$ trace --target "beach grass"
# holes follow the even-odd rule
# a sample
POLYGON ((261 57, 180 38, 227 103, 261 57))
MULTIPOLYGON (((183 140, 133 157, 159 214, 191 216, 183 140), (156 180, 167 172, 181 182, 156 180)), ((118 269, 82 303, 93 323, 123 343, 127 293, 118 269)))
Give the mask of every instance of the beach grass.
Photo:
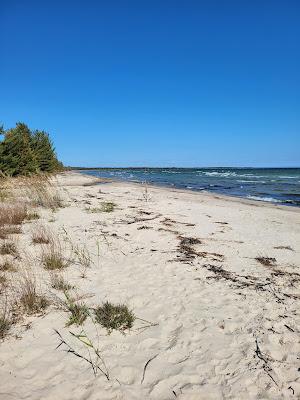
POLYGON ((57 290, 64 292, 69 290, 74 289, 74 286, 68 283, 62 275, 56 273, 52 273, 50 277, 51 285, 51 287, 57 290))
POLYGON ((0 254, 3 255, 8 255, 17 256, 18 254, 18 252, 17 247, 15 243, 11 241, 4 241, 0 246, 0 254))
POLYGON ((78 302, 73 298, 69 295, 67 291, 65 291, 65 295, 66 299, 65 304, 67 309, 70 313, 70 315, 66 324, 67 327, 72 325, 74 324, 78 326, 82 325, 85 321, 86 319, 89 315, 89 310, 86 304, 82 302, 78 302))
POLYGON ((94 311, 95 317, 95 321, 100 324, 110 332, 113 330, 118 330, 123 332, 128 329, 132 328, 135 318, 135 316, 131 310, 129 309, 127 305, 123 304, 113 304, 107 301, 100 306, 96 307, 94 311))

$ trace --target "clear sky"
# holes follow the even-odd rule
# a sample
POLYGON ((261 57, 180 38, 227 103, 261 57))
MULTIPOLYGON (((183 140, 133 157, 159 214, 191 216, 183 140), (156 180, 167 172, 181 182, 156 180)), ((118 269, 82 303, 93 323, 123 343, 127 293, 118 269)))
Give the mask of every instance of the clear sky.
POLYGON ((67 165, 96 166, 300 166, 300 1, 274 0, 231 1, 197 0, 80 1, 54 0, 33 1, 0 0, 0 120, 7 129, 19 121, 27 122, 30 127, 47 130, 54 140, 59 158, 67 165))

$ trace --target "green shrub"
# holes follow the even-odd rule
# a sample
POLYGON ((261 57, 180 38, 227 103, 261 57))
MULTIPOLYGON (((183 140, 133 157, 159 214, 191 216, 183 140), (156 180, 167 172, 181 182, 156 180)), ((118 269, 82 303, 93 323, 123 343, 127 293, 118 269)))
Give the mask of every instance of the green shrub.
POLYGON ((82 325, 88 316, 89 314, 89 310, 87 306, 83 303, 77 303, 74 299, 69 296, 67 292, 65 292, 67 309, 71 314, 66 324, 66 326, 70 326, 74 324, 78 326, 82 325))
POLYGON ((135 319, 135 315, 133 313, 126 305, 120 304, 115 305, 109 302, 105 302, 102 306, 98 306, 94 311, 95 315, 95 322, 99 323, 109 331, 116 330, 123 331, 132 327, 135 319))

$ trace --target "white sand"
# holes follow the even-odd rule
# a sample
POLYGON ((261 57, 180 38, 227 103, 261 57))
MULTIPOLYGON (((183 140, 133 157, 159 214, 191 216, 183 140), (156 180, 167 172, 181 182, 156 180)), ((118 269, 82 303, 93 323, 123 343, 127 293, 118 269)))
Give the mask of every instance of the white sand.
MULTIPOLYGON (((130 183, 108 183, 84 187, 92 178, 71 172, 57 178, 67 206, 54 213, 54 223, 50 212, 42 212, 46 224, 63 239, 68 234, 74 244, 86 245, 92 256, 93 263, 86 273, 87 278, 81 278, 82 269, 73 262, 64 274, 89 306, 94 307, 106 300, 129 305, 137 317, 157 325, 141 329, 146 323, 137 318, 132 329, 123 335, 118 330, 108 335, 106 330, 88 320, 83 327, 64 327, 69 314, 52 306, 44 316, 26 317, 0 345, 0 399, 60 400, 153 399, 300 399, 300 347, 299 343, 300 323, 299 313, 300 293, 299 285, 300 271, 300 216, 299 209, 206 194, 152 187, 148 189, 151 199, 145 202, 142 186, 130 183), (88 356, 85 346, 68 332, 80 333, 83 329, 99 348, 110 375, 109 382, 100 371, 95 378, 88 363, 65 351, 65 346, 55 349, 60 342, 54 328, 80 353, 88 356), (187 260, 178 251, 179 235, 201 239, 201 244, 192 245, 199 255, 187 260), (90 213, 85 208, 99 207, 103 201, 114 201, 118 207, 111 213, 90 213), (253 259, 259 255, 276 258, 276 267, 265 267, 253 259), (277 246, 291 246, 293 250, 273 248, 277 246), (217 253, 224 256, 223 260, 218 256, 208 253, 217 253)), ((20 242, 29 243, 29 234, 32 224, 27 223, 20 242)), ((49 274, 40 266, 40 278, 45 281, 49 279, 49 274)), ((60 292, 48 288, 48 296, 61 296, 60 292)), ((38 245, 30 245, 37 253, 38 245)))

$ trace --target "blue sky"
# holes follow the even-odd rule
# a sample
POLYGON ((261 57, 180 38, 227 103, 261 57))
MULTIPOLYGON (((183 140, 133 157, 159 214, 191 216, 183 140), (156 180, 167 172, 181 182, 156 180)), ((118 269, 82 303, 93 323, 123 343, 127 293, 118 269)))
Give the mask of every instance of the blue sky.
POLYGON ((221 1, 170 1, 166 0, 138 1, 30 1, 0 0, 0 120, 7 129, 19 121, 25 121, 30 127, 47 130, 54 140, 59 157, 66 165, 99 166, 300 166, 300 1, 221 1))

